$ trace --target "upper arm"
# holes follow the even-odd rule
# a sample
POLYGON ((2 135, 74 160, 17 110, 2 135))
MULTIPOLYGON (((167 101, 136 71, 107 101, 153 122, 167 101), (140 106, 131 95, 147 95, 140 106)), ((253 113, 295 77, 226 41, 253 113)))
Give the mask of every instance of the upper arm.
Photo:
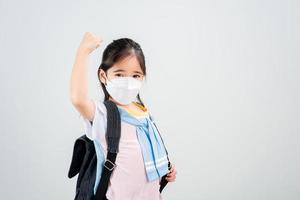
POLYGON ((95 102, 91 99, 87 99, 86 101, 78 102, 80 103, 73 104, 76 109, 83 117, 87 119, 91 122, 93 121, 96 107, 95 102))

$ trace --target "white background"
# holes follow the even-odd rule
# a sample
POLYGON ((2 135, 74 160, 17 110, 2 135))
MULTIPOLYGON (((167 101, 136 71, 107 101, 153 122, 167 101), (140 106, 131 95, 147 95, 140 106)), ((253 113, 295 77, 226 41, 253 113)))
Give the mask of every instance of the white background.
POLYGON ((300 200, 300 194, 300 113, 300 86, 299 15, 300 3, 295 0, 259 0, 155 1, 66 1, 59 0, 43 1, 2 1, 0 3, 0 82, 1 92, 0 189, 1 199, 51 200, 74 199, 76 178, 68 179, 67 175, 75 139, 83 134, 83 124, 69 97, 69 83, 76 50, 85 31, 90 31, 103 38, 102 46, 91 55, 89 65, 89 93, 91 98, 98 99, 102 98, 97 73, 103 50, 115 38, 130 37, 140 44, 145 54, 148 77, 147 83, 142 93, 141 97, 151 110, 164 137, 170 156, 178 171, 176 182, 170 183, 163 192, 164 200, 300 200))

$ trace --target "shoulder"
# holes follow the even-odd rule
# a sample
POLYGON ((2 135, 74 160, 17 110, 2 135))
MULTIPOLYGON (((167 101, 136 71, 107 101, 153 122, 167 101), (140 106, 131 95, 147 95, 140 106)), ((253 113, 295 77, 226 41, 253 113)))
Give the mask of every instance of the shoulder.
POLYGON ((106 107, 104 104, 105 103, 101 100, 94 100, 96 107, 97 110, 98 108, 99 112, 100 112, 105 115, 106 115, 107 112, 106 107))
POLYGON ((106 108, 103 102, 103 101, 95 99, 92 99, 92 101, 95 107, 94 113, 94 117, 93 121, 92 121, 88 120, 89 121, 92 126, 93 124, 93 122, 94 122, 96 117, 98 116, 96 115, 106 115, 106 108))
POLYGON ((105 103, 101 100, 96 99, 92 99, 93 102, 95 106, 95 114, 106 115, 107 112, 106 107, 104 104, 105 103))
POLYGON ((87 137, 93 140, 97 138, 98 139, 99 139, 101 134, 105 133, 106 127, 106 117, 107 119, 106 112, 106 108, 103 101, 94 99, 92 99, 93 102, 95 106, 93 121, 91 121, 87 119, 82 117, 83 118, 84 126, 84 132, 86 133, 87 137))

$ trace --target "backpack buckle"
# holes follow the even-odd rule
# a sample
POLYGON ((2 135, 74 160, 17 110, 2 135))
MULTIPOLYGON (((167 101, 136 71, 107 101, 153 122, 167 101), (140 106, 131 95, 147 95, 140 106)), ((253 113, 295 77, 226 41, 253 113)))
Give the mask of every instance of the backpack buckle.
POLYGON ((115 167, 116 165, 111 161, 107 159, 106 160, 104 164, 104 167, 108 169, 110 171, 112 171, 115 167))

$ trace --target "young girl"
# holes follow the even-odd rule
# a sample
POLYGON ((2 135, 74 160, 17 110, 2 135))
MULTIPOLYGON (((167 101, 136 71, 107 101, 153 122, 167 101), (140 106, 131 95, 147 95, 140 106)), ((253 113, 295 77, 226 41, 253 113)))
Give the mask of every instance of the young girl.
MULTIPOLYGON (((106 195, 106 198, 110 200, 157 200, 162 199, 159 189, 159 184, 162 176, 167 175, 166 181, 171 182, 175 181, 177 172, 174 163, 170 164, 172 169, 168 170, 168 162, 165 149, 157 128, 152 122, 149 117, 149 111, 140 98, 139 92, 144 84, 146 74, 145 59, 141 48, 139 44, 128 38, 121 38, 110 43, 103 52, 102 62, 98 70, 98 77, 105 95, 104 100, 111 100, 117 105, 121 118, 121 136, 119 146, 119 151, 115 162, 116 166, 110 178, 109 184, 106 195)), ((72 72, 70 94, 72 103, 79 112, 83 118, 84 130, 87 137, 94 141, 97 157, 97 172, 94 190, 95 194, 99 182, 103 165, 107 152, 107 144, 105 139, 106 127, 106 108, 103 101, 92 100, 88 96, 87 69, 87 64, 90 53, 100 46, 102 40, 98 37, 91 33, 86 32, 77 51, 76 60, 72 72)))

